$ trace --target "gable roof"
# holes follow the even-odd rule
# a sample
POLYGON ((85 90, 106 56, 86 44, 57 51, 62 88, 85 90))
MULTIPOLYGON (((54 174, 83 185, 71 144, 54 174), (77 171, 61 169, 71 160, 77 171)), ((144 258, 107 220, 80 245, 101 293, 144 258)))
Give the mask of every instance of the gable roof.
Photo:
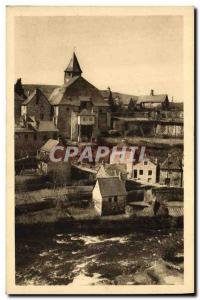
POLYGON ((166 94, 160 94, 158 95, 150 95, 138 96, 137 104, 144 103, 162 103, 168 99, 168 95, 166 94))
POLYGON ((96 176, 98 178, 103 178, 111 176, 106 172, 104 165, 102 164, 98 170, 96 176))
POLYGON ((55 88, 49 98, 49 102, 53 105, 57 105, 60 104, 61 101, 68 87, 72 85, 80 76, 75 76, 71 78, 68 82, 64 84, 59 87, 55 88))
POLYGON ((178 171, 182 171, 181 162, 180 160, 174 157, 167 157, 164 161, 160 166, 160 170, 165 170, 178 171))
POLYGON ((69 72, 80 73, 81 75, 82 71, 81 69, 77 58, 75 52, 74 52, 72 57, 65 71, 65 72, 69 72))
MULTIPOLYGON (((131 99, 132 99, 134 103, 135 102, 138 100, 138 96, 134 95, 125 94, 117 92, 113 92, 112 90, 112 95, 113 99, 114 99, 118 98, 123 104, 124 105, 128 105, 131 99)), ((104 99, 108 99, 110 91, 108 90, 102 90, 100 91, 104 99)))
POLYGON ((156 164, 152 159, 148 158, 144 158, 143 161, 139 162, 138 162, 132 166, 134 167, 132 168, 137 167, 144 166, 144 162, 147 161, 149 162, 149 165, 152 165, 156 167, 156 164))
POLYGON ((109 106, 109 105, 103 98, 99 90, 84 78, 81 76, 74 76, 65 84, 55 89, 52 93, 49 99, 49 102, 53 105, 58 105, 63 104, 80 106, 80 100, 83 99, 88 101, 90 97, 92 102, 94 106, 109 106), (72 94, 70 88, 69 90, 67 89, 77 82, 78 81, 77 85, 78 84, 80 84, 80 92, 79 89, 79 85, 77 88, 76 92, 76 96, 75 96, 73 91, 72 94), (93 91, 90 93, 90 91, 84 90, 83 89, 84 84, 89 86, 93 91), (88 95, 89 93, 92 95, 88 95), (94 98, 93 96, 94 93, 94 98))
POLYGON ((33 98, 36 94, 36 88, 29 96, 22 104, 23 105, 27 105, 33 98))
POLYGON ((121 164, 107 164, 105 167, 106 171, 109 176, 119 176, 121 174, 127 174, 127 168, 126 164, 119 163, 121 164))
POLYGON ((102 197, 117 196, 123 196, 127 195, 124 182, 122 181, 117 177, 108 177, 106 178, 97 178, 97 179, 99 186, 100 192, 102 196, 102 197))
POLYGON ((30 95, 37 87, 46 97, 48 99, 52 92, 57 86, 58 88, 58 85, 54 85, 38 84, 23 84, 23 87, 26 94, 28 97, 28 93, 30 95))
POLYGON ((25 101, 21 104, 24 105, 24 106, 30 103, 34 97, 35 96, 36 96, 38 92, 39 94, 40 95, 44 96, 44 97, 49 104, 49 101, 45 94, 38 88, 35 88, 25 101))
POLYGON ((50 152, 53 147, 57 146, 59 142, 58 140, 50 139, 40 148, 41 151, 50 152))

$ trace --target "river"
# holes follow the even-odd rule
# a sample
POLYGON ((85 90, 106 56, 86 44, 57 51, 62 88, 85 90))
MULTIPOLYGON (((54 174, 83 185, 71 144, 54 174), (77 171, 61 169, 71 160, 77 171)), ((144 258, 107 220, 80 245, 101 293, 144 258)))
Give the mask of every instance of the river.
POLYGON ((32 234, 24 236, 16 236, 16 284, 21 285, 80 285, 131 284, 131 276, 142 272, 152 264, 152 262, 160 260, 163 254, 163 249, 171 243, 175 243, 179 250, 183 252, 183 230, 171 229, 167 231, 159 230, 140 232, 134 232, 130 234, 108 234, 96 235, 58 232, 51 232, 48 234, 32 234))

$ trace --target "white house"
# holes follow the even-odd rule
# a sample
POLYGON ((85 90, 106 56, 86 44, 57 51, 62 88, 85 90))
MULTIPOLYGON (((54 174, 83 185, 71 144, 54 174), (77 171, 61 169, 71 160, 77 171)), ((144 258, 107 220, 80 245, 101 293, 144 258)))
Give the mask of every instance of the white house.
POLYGON ((145 158, 143 161, 136 164, 132 166, 132 178, 137 181, 137 180, 146 182, 151 183, 156 183, 156 177, 157 165, 150 160, 149 158, 145 158))

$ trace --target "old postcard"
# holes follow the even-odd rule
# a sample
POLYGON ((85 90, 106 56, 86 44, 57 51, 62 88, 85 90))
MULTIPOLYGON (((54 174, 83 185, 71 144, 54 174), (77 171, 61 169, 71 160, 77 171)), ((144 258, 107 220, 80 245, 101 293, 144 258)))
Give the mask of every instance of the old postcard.
POLYGON ((7 7, 7 202, 7 294, 177 294, 194 293, 194 7, 44 7, 7 7))

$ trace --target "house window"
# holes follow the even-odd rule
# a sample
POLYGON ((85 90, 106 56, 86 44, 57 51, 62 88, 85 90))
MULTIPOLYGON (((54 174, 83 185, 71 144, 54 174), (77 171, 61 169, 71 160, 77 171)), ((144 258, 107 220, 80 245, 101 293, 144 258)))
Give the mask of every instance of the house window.
POLYGON ((25 134, 25 140, 28 140, 28 134, 25 134))
POLYGON ((144 161, 144 165, 148 165, 148 162, 146 161, 144 161))
POLYGON ((117 196, 114 196, 114 202, 117 202, 117 196))
POLYGON ((137 178, 137 170, 134 170, 133 173, 133 177, 136 178, 137 178))
POLYGON ((148 175, 152 175, 152 170, 149 170, 148 173, 148 175))
POLYGON ((67 107, 66 110, 68 113, 70 109, 67 107))
POLYGON ((139 170, 139 175, 143 175, 143 170, 139 170))
POLYGON ((43 137, 43 141, 47 140, 47 135, 44 135, 43 137))
POLYGON ((109 203, 113 202, 112 201, 112 198, 110 198, 112 197, 108 198, 109 203))
POLYGON ((37 134, 34 134, 34 140, 37 140, 37 134))
POLYGON ((43 120, 44 118, 44 114, 42 112, 40 115, 40 119, 43 120))

